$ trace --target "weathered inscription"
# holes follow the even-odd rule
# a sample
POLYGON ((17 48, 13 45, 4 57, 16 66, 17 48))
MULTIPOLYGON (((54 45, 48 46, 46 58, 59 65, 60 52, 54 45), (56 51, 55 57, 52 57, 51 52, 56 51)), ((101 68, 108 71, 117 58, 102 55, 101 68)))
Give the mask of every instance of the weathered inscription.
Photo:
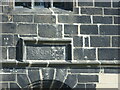
POLYGON ((29 60, 65 60, 65 48, 67 47, 63 46, 51 46, 47 45, 49 46, 27 46, 26 49, 26 59, 29 60))

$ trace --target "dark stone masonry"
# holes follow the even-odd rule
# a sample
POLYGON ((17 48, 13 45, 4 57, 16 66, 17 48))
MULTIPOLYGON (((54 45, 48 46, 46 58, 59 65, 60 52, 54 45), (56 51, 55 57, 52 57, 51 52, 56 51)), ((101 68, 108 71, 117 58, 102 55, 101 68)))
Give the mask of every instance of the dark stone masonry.
POLYGON ((120 39, 120 1, 118 0, 84 0, 84 2, 81 0, 72 0, 64 2, 61 0, 57 2, 51 0, 48 2, 44 2, 37 0, 30 0, 26 2, 19 0, 1 0, 0 3, 0 68, 0 90, 23 90, 21 89, 29 90, 89 90, 98 90, 96 89, 104 90, 108 89, 112 90, 116 90, 120 89, 120 77, 119 79, 120 71, 120 39))

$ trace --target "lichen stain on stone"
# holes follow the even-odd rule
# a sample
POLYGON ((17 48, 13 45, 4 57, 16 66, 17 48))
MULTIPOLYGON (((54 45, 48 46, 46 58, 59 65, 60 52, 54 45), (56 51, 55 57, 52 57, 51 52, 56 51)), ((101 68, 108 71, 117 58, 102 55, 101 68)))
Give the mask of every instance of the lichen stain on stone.
POLYGON ((12 16, 8 15, 8 21, 11 21, 12 20, 12 16))

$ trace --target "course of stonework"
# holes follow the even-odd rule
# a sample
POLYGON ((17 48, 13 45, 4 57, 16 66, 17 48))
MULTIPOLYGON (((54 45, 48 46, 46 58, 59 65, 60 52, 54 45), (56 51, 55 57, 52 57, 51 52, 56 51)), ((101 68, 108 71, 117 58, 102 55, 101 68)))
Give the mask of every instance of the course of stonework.
POLYGON ((120 70, 120 54, 119 56, 120 50, 120 17, 120 4, 119 0, 107 0, 105 3, 105 0, 101 0, 101 2, 98 0, 84 0, 84 2, 80 0, 71 0, 71 2, 50 2, 38 2, 34 3, 33 0, 29 2, 20 2, 16 0, 2 0, 0 3, 0 65, 0 89, 3 90, 14 90, 14 89, 18 90, 22 89, 29 90, 68 90, 104 90, 108 89, 113 90, 119 90, 120 82, 120 78, 119 77, 120 73, 119 68, 120 70))

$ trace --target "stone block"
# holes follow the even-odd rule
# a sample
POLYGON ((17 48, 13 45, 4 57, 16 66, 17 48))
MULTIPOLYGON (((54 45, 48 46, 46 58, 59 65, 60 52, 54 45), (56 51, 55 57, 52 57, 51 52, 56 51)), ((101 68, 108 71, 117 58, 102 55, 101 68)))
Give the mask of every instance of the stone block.
POLYGON ((73 43, 74 47, 82 47, 83 43, 83 37, 81 36, 74 36, 73 39, 73 43))
POLYGON ((56 16, 52 15, 35 15, 34 18, 34 22, 37 23, 56 23, 56 16))
POLYGON ((98 59, 101 60, 120 60, 119 53, 120 53, 120 49, 116 48, 101 48, 99 49, 98 50, 98 59))
POLYGON ((20 88, 17 83, 10 83, 10 89, 15 89, 20 90, 20 88))
POLYGON ((2 35, 2 46, 12 46, 13 44, 13 35, 2 35))
POLYGON ((105 0, 95 0, 95 7, 111 7, 111 0, 103 1, 105 0))
POLYGON ((120 68, 118 67, 103 67, 104 71, 104 73, 109 74, 107 73, 111 74, 109 73, 113 74, 117 74, 116 75, 120 73, 120 68))
POLYGON ((9 59, 16 59, 16 47, 9 47, 8 52, 9 50, 9 59))
POLYGON ((33 16, 31 15, 13 15, 13 22, 32 22, 33 20, 33 16))
POLYGON ((93 0, 83 0, 85 1, 78 0, 78 6, 93 6, 93 0))
POLYGON ((3 6, 2 11, 4 13, 10 13, 12 9, 10 6, 3 6))
POLYGON ((78 82, 83 83, 94 82, 98 82, 98 76, 96 75, 78 75, 78 82))
POLYGON ((114 36, 116 37, 112 37, 112 47, 120 47, 120 37, 118 36, 114 36))
POLYGON ((120 24, 120 17, 114 17, 114 23, 116 24, 120 24))
POLYGON ((100 34, 103 35, 120 35, 120 31, 119 30, 120 26, 118 25, 101 25, 100 28, 100 34))
POLYGON ((86 84, 86 90, 96 90, 96 84, 86 84))
POLYGON ((72 15, 59 15, 58 18, 58 22, 61 23, 91 23, 90 16, 86 16, 72 15))
POLYGON ((0 87, 1 85, 0 89, 4 89, 2 90, 7 89, 10 87, 8 87, 8 83, 0 83, 0 87))
POLYGON ((73 88, 77 82, 77 75, 68 75, 66 80, 65 81, 66 86, 67 85, 71 88, 73 88), (72 83, 71 84, 71 82, 72 82, 72 83))
POLYGON ((0 79, 0 81, 15 81, 16 79, 15 80, 16 76, 15 74, 0 74, 0 77, 2 77, 2 79, 0 79))
POLYGON ((7 59, 7 47, 2 47, 2 59, 7 59))
POLYGON ((107 15, 120 15, 120 10, 119 9, 115 9, 112 8, 108 9, 104 9, 104 14, 107 15))
POLYGON ((12 20, 12 15, 7 14, 3 14, 2 17, 2 22, 11 22, 12 20))
POLYGON ((120 1, 115 0, 115 1, 112 2, 113 6, 113 7, 118 8, 116 7, 120 7, 120 1))
POLYGON ((81 8, 81 14, 96 15, 102 15, 102 8, 81 8))
POLYGON ((89 41, 90 43, 89 37, 84 37, 84 42, 83 46, 88 47, 89 47, 89 41))
POLYGON ((78 74, 79 73, 99 73, 100 72, 100 68, 98 67, 82 67, 84 68, 74 69, 70 69, 69 72, 78 74))
POLYGON ((94 49, 86 49, 82 48, 84 49, 80 48, 75 48, 74 51, 74 59, 77 60, 95 60, 96 58, 96 50, 94 49))
POLYGON ((73 35, 74 34, 78 34, 78 26, 76 25, 64 25, 64 34, 73 35))
POLYGON ((67 74, 67 69, 57 69, 56 71, 56 75, 55 80, 63 82, 65 78, 65 77, 67 74))
POLYGON ((101 16, 93 16, 93 23, 97 23, 98 25, 98 23, 103 24, 112 24, 112 17, 110 16, 103 16, 105 17, 101 16))
POLYGON ((20 34, 37 34, 37 25, 35 24, 19 24, 17 27, 17 33, 20 34))
POLYGON ((91 47, 110 47, 110 37, 108 36, 91 36, 90 39, 90 43, 91 47))
POLYGON ((39 25, 38 28, 38 34, 40 37, 49 38, 61 38, 62 36, 62 26, 60 25, 53 25, 45 24, 43 25, 39 25))
POLYGON ((80 28, 80 34, 98 34, 98 29, 97 25, 81 25, 80 28))
POLYGON ((28 79, 27 75, 23 74, 17 74, 17 83, 23 88, 27 87, 30 83, 28 79))
POLYGON ((43 68, 42 71, 43 80, 53 80, 54 74, 54 69, 47 68, 43 68))
POLYGON ((2 23, 2 33, 16 33, 16 24, 14 23, 2 23))
POLYGON ((31 69, 28 69, 28 75, 32 83, 33 83, 40 80, 40 78, 39 69, 33 69, 35 68, 31 69))
POLYGON ((79 8, 74 7, 76 8, 73 9, 74 13, 75 14, 79 14, 79 8))
POLYGON ((80 90, 78 89, 82 90, 86 90, 85 85, 86 84, 78 84, 75 86, 76 87, 72 89, 75 90, 80 90))

